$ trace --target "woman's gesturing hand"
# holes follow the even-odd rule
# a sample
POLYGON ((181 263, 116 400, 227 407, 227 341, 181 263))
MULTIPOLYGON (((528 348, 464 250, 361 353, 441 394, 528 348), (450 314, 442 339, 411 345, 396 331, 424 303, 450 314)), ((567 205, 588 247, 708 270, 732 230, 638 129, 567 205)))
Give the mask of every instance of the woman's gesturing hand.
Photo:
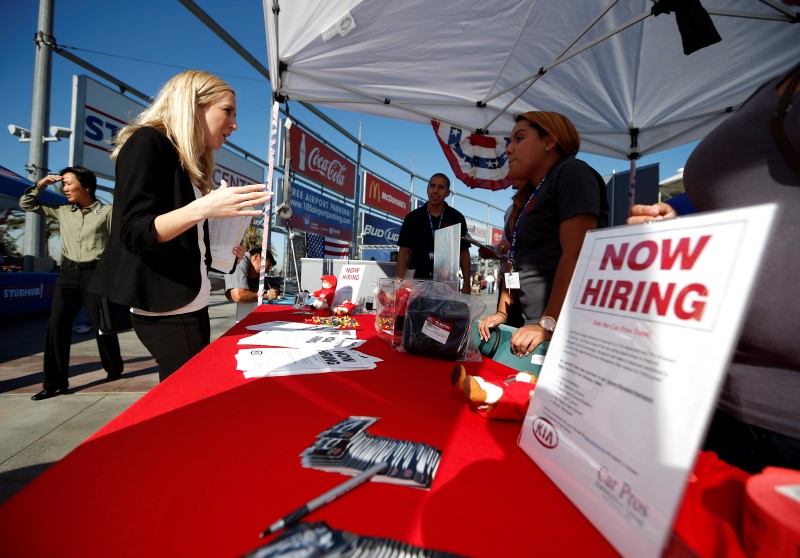
POLYGON ((254 208, 268 202, 273 194, 267 191, 265 184, 258 184, 242 186, 229 187, 223 179, 219 188, 195 201, 206 218, 224 218, 246 216, 257 216, 261 214, 260 210, 254 208))

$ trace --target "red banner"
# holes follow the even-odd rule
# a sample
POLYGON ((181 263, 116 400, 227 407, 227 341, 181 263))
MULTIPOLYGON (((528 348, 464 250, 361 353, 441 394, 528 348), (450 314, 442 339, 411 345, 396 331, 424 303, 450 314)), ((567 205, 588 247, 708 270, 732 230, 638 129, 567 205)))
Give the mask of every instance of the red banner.
POLYGON ((290 135, 290 152, 294 166, 293 170, 318 183, 350 198, 354 198, 355 188, 355 167, 343 156, 326 146, 313 136, 295 124, 290 135))
POLYGON ((364 205, 373 208, 383 211, 400 218, 405 218, 410 211, 410 204, 411 198, 410 194, 365 171, 364 201, 364 205))
POLYGON ((503 230, 496 227, 491 227, 491 245, 496 246, 501 242, 503 235, 503 230))

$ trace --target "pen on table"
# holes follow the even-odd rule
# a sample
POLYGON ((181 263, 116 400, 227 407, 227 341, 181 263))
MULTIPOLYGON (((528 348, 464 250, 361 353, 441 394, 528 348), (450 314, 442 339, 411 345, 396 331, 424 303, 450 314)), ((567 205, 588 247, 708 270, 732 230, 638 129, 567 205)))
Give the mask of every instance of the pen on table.
POLYGON ((388 466, 388 462, 382 462, 372 466, 356 476, 337 486, 328 491, 275 522, 268 528, 259 535, 259 539, 267 536, 279 530, 294 524, 307 515, 326 504, 334 500, 356 487, 371 479, 374 476, 387 470, 388 466))

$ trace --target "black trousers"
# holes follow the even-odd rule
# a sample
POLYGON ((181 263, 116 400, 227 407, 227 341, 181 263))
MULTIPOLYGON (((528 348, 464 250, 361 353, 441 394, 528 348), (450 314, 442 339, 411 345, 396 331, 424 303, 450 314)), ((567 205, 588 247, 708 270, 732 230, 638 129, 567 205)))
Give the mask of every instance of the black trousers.
POLYGON ((164 316, 147 316, 131 314, 131 322, 138 337, 156 361, 159 367, 159 377, 161 382, 181 367, 210 343, 210 320, 207 306, 201 310, 190 313, 164 316))
POLYGON ((44 357, 44 387, 66 389, 69 385, 69 363, 73 324, 82 304, 86 306, 95 334, 100 357, 103 367, 109 375, 118 376, 123 372, 123 364, 117 334, 99 334, 99 312, 97 298, 87 291, 94 269, 78 269, 65 262, 54 287, 53 300, 46 335, 44 357))

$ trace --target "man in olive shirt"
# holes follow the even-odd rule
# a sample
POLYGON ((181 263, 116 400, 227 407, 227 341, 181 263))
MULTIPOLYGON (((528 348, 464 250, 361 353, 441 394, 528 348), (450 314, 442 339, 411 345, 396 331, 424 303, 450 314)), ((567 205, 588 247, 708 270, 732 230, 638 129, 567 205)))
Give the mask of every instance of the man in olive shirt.
POLYGON ((68 167, 56 175, 48 175, 26 191, 20 199, 20 207, 24 210, 59 219, 62 247, 62 258, 61 271, 55 285, 45 344, 43 390, 31 398, 37 401, 68 393, 69 381, 69 360, 73 322, 82 304, 86 306, 93 326, 102 363, 108 375, 107 381, 119 379, 123 371, 123 363, 117 334, 99 333, 99 314, 97 298, 87 290, 95 268, 108 240, 111 223, 111 205, 102 205, 95 195, 97 184, 95 174, 82 167, 68 167), (39 195, 46 186, 63 180, 63 191, 69 203, 62 206, 54 206, 40 203, 39 195))

